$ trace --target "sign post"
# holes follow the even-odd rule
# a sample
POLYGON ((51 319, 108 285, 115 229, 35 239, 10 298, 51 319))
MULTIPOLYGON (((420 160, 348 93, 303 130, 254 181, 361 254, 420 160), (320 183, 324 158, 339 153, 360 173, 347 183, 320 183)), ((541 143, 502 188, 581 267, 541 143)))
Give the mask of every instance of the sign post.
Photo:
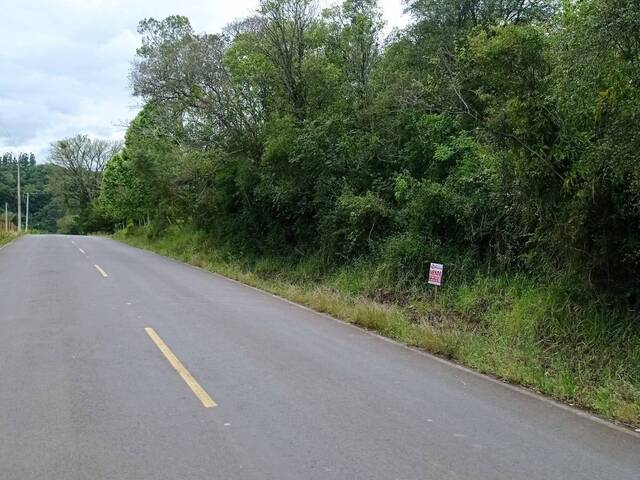
POLYGON ((428 284, 434 285, 436 287, 434 295, 434 300, 437 301, 437 287, 442 285, 442 277, 444 268, 443 264, 435 263, 430 263, 429 275, 428 284))

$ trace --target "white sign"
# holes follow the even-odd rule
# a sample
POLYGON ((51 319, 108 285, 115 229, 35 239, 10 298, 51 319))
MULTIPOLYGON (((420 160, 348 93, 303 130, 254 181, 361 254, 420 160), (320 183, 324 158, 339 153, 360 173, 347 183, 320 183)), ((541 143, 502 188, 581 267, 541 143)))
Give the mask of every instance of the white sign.
POLYGON ((434 263, 430 263, 430 266, 428 283, 432 285, 441 286, 442 280, 443 270, 444 266, 442 264, 434 263))

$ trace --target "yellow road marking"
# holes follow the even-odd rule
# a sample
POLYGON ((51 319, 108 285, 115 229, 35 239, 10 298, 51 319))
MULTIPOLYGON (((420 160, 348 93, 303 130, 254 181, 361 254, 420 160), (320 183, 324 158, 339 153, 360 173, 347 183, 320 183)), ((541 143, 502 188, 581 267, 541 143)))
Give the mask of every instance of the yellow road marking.
POLYGON ((202 403, 205 408, 217 407, 216 403, 195 379, 153 329, 154 328, 146 327, 145 331, 185 382, 202 403))
POLYGON ((79 250, 82 254, 86 254, 86 253, 82 248, 78 248, 79 250))
POLYGON ((104 277, 108 277, 108 274, 97 264, 93 266, 99 271, 99 273, 104 277))

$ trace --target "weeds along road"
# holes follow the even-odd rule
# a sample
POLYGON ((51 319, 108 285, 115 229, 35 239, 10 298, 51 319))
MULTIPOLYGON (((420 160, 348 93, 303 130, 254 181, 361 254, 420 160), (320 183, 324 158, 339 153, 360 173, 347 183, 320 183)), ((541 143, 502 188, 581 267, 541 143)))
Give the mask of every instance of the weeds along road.
POLYGON ((54 479, 278 479, 435 479, 513 480, 562 479, 640 479, 640 440, 639 436, 395 344, 236 283, 106 238, 54 236, 25 236, 0 251, 0 480, 54 479))

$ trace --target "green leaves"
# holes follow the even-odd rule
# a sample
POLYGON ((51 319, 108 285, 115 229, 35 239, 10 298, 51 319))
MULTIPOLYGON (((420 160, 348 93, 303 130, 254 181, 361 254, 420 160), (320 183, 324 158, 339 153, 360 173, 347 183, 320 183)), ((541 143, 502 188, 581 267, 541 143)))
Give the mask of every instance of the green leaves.
POLYGON ((380 38, 383 23, 375 0, 349 0, 320 14, 308 0, 264 0, 255 15, 230 25, 222 34, 195 34, 184 17, 142 21, 140 30, 144 40, 132 72, 134 92, 148 103, 127 131, 126 149, 104 176, 104 214, 132 218, 147 214, 159 224, 192 222, 215 237, 243 249, 300 255, 320 250, 322 257, 342 262, 393 251, 389 258, 405 258, 436 253, 463 268, 535 269, 548 266, 573 270, 589 278, 606 268, 606 288, 638 292, 640 196, 639 65, 638 53, 640 12, 633 0, 588 0, 567 4, 561 12, 555 0, 462 1, 414 0, 405 2, 415 22, 384 41, 380 38))

